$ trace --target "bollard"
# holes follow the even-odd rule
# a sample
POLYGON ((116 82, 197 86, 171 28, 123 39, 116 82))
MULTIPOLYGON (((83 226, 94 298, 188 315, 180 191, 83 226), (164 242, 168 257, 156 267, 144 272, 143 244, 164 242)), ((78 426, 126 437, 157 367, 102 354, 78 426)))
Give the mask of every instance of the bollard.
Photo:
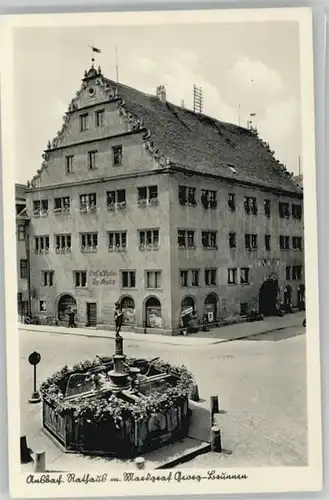
POLYGON ((211 429, 211 451, 214 452, 222 452, 221 439, 221 432, 219 427, 217 426, 213 426, 211 429))
POLYGON ((40 451, 35 453, 34 470, 35 473, 45 472, 46 468, 45 453, 44 451, 40 451))
POLYGON ((137 457, 135 460, 135 464, 138 469, 144 469, 145 467, 145 459, 142 457, 137 457))
POLYGON ((20 455, 21 463, 25 464, 31 462, 32 460, 31 455, 31 451, 28 447, 27 445, 27 441, 26 436, 22 436, 20 439, 20 455))
POLYGON ((210 411, 211 423, 211 427, 213 424, 213 416, 215 413, 219 413, 219 403, 218 396, 211 396, 210 401, 210 411))
POLYGON ((200 400, 198 386, 197 384, 194 384, 191 391, 190 399, 195 402, 199 402, 200 400))
POLYGON ((218 427, 220 427, 220 414, 218 413, 214 413, 213 418, 213 426, 218 427))

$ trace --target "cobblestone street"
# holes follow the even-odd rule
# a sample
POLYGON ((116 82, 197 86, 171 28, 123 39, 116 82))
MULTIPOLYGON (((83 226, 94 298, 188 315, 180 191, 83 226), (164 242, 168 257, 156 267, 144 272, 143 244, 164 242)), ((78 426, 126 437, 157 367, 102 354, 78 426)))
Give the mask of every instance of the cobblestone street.
MULTIPOLYGON (((127 355, 142 357, 159 357, 175 364, 183 364, 194 373, 198 384, 201 400, 200 405, 209 408, 210 395, 218 395, 222 412, 222 445, 230 453, 213 456, 209 454, 198 457, 185 465, 189 467, 230 466, 266 466, 307 465, 306 364, 305 353, 306 343, 305 330, 300 327, 293 327, 283 330, 226 343, 201 346, 180 346, 126 339, 124 348, 127 355)), ((112 355, 114 348, 114 340, 101 338, 77 337, 52 333, 20 330, 21 382, 21 435, 26 435, 31 448, 39 442, 50 451, 54 444, 42 435, 39 409, 28 403, 32 388, 32 369, 27 360, 29 353, 37 349, 43 358, 38 368, 38 383, 65 364, 72 364, 80 360, 92 358, 96 355, 112 355)))

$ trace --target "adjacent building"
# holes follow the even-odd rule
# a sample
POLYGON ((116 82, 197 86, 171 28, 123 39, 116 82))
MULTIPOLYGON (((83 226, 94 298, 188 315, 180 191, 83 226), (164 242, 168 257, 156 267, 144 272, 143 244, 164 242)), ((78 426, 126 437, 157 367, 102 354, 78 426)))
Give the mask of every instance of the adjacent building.
POLYGON ((168 103, 164 86, 158 87, 156 95, 152 96, 105 78, 93 65, 85 74, 81 87, 70 104, 61 129, 45 150, 41 167, 27 188, 27 212, 30 217, 29 229, 31 309, 37 315, 54 315, 64 322, 71 308, 76 310, 78 325, 105 327, 113 325, 114 302, 119 301, 124 309, 126 328, 167 333, 179 331, 183 311, 189 310, 200 320, 215 324, 228 317, 247 313, 252 308, 258 308, 260 286, 269 276, 275 277, 283 287, 291 285, 293 304, 298 302, 298 287, 304 280, 303 257, 303 192, 286 170, 274 157, 268 145, 260 140, 256 131, 225 123, 168 103))
POLYGON ((15 203, 16 225, 17 270, 17 308, 19 316, 21 317, 29 314, 30 309, 29 286, 29 268, 28 261, 29 263, 28 246, 29 241, 28 232, 28 226, 29 220, 26 209, 26 186, 21 184, 15 184, 15 203))

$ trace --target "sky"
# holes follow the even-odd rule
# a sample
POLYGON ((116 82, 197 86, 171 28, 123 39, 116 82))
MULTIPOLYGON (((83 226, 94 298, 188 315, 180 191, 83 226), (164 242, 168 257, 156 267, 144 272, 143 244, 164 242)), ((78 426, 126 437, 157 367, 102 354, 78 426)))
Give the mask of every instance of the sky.
POLYGON ((165 85, 168 101, 180 105, 184 101, 185 107, 193 109, 193 85, 202 86, 204 103, 203 112, 222 121, 240 124, 246 127, 251 113, 256 113, 256 117, 252 118, 261 138, 269 143, 277 159, 283 162, 289 170, 298 173, 298 158, 301 153, 300 78, 298 27, 297 22, 260 22, 138 26, 57 27, 45 28, 17 28, 14 37, 15 150, 16 182, 25 183, 33 177, 42 162, 41 156, 49 140, 53 139, 62 124, 62 118, 81 83, 85 69, 90 69, 92 54, 89 45, 98 47, 103 53, 94 55, 97 65, 101 66, 104 76, 116 80, 116 64, 115 47, 117 47, 119 81, 147 93, 155 94, 157 85, 165 85))

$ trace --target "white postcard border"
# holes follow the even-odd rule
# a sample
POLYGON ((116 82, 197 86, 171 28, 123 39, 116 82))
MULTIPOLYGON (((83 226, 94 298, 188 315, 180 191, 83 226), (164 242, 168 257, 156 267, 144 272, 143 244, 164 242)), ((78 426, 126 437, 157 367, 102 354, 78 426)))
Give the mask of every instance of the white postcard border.
MULTIPOLYGON (((9 427, 8 431, 9 453, 10 488, 11 496, 19 498, 109 496, 176 494, 242 493, 298 491, 316 491, 322 488, 321 388, 320 382, 318 279, 317 219, 315 147, 312 14, 310 8, 286 8, 282 9, 259 9, 149 12, 84 14, 65 14, 10 16, 3 17, 0 31, 1 41, 1 105, 3 172, 4 256, 5 282, 8 413, 9 427), (15 172, 13 108, 14 104, 13 79, 13 29, 21 27, 117 25, 133 25, 175 23, 240 22, 250 21, 261 22, 266 20, 289 21, 299 21, 300 35, 301 96, 302 108, 302 160, 304 167, 305 251, 307 306, 307 374, 309 467, 262 468, 244 469, 231 468, 216 470, 217 474, 248 474, 248 480, 175 480, 173 474, 179 470, 184 474, 207 476, 207 470, 174 469, 171 482, 126 482, 99 484, 79 484, 65 483, 58 486, 51 484, 26 484, 26 474, 21 474, 19 450, 19 343, 16 319, 16 269, 14 195, 15 172)), ((151 471, 152 476, 167 476, 171 471, 151 471)), ((140 476, 147 474, 141 471, 140 476)))

